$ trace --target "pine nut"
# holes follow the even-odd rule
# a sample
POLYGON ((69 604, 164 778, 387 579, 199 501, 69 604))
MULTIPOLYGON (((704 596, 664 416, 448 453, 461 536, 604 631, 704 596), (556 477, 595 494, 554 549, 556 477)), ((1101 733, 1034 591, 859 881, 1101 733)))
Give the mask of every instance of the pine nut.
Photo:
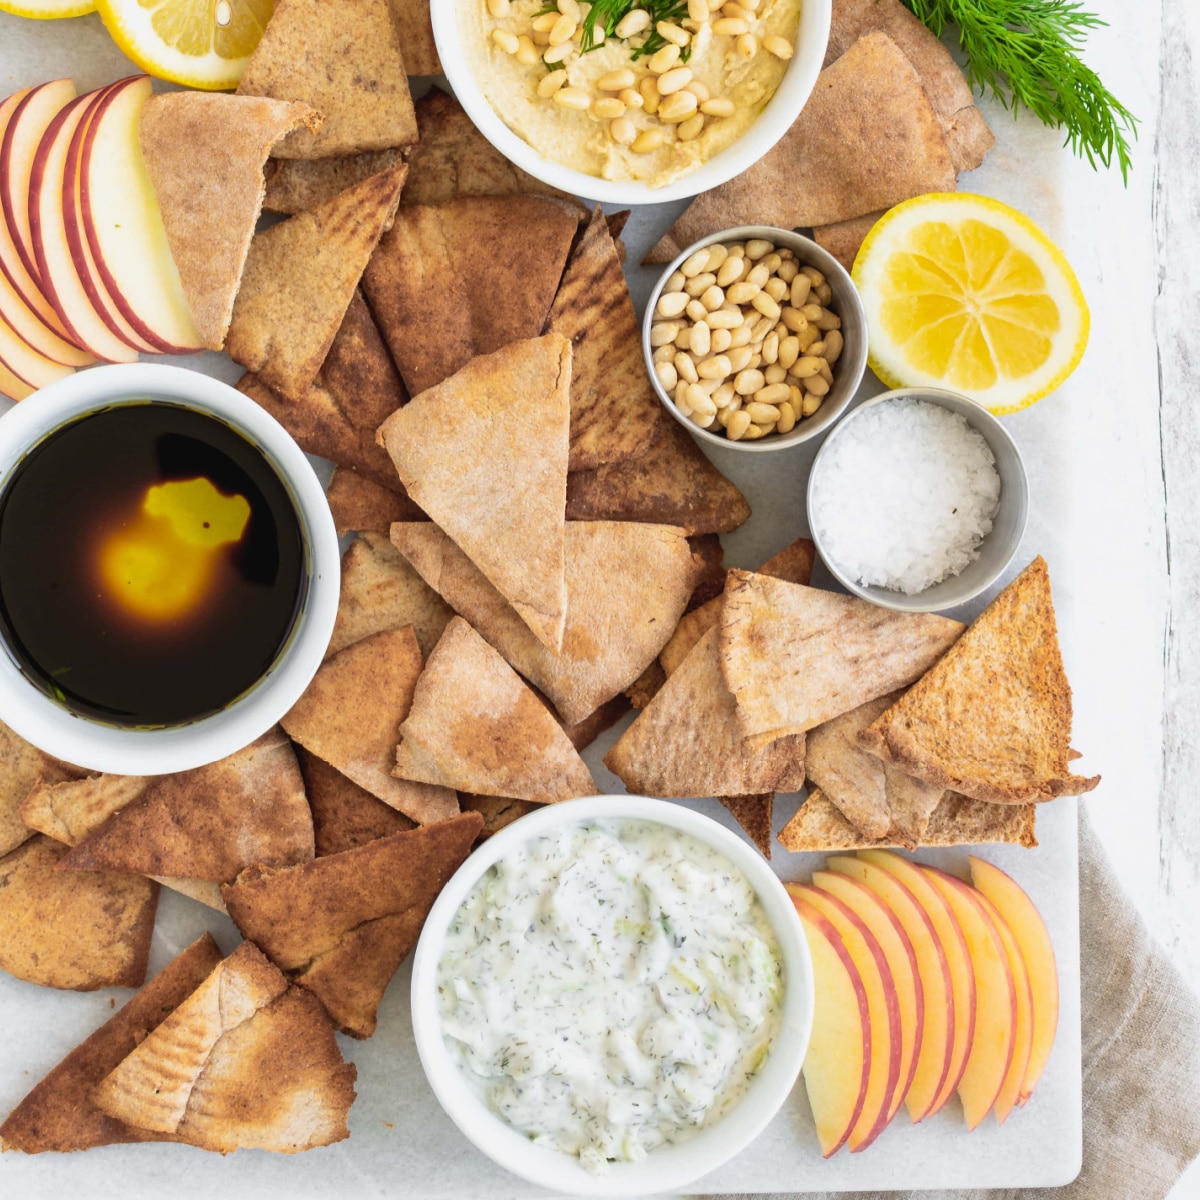
POLYGON ((786 380, 787 374, 786 370, 776 362, 767 365, 764 371, 765 382, 768 386, 782 383, 786 380))
MULTIPOLYGON (((736 331, 742 323, 741 311, 731 311, 722 307, 711 311, 707 319, 711 329, 726 331, 736 331)), ((731 345, 737 334, 731 333, 731 345)))
POLYGON ((781 339, 779 346, 778 363, 786 370, 790 370, 798 360, 800 348, 798 339, 794 336, 788 336, 781 339))
POLYGON ((711 379, 720 382, 731 374, 732 368, 730 359, 723 355, 716 355, 701 362, 697 368, 699 376, 706 379, 711 379))
POLYGON ((713 329, 710 324, 711 334, 711 344, 710 348, 712 353, 719 354, 723 353, 730 348, 732 341, 730 330, 721 328, 713 329))
POLYGON ((631 87, 635 84, 636 78, 634 72, 627 68, 609 72, 599 78, 595 83, 598 90, 608 92, 618 92, 631 87))
POLYGON ((723 17, 712 22, 711 28, 715 36, 738 36, 748 33, 749 27, 744 19, 723 17))
POLYGON ((828 282, 816 285, 814 289, 817 295, 819 302, 824 306, 828 306, 832 300, 832 290, 828 282))
POLYGON ((721 118, 732 116, 736 110, 734 102, 726 97, 715 97, 701 103, 701 110, 708 115, 721 118))
POLYGON ((779 411, 780 415, 777 423, 776 430, 779 434, 784 434, 790 432, 795 427, 796 421, 795 411, 790 404, 780 405, 779 411))
POLYGON ((812 282, 802 270, 794 278, 791 285, 790 301, 793 308, 798 310, 802 309, 807 302, 812 286, 812 282))
POLYGON ((782 310, 779 304, 765 291, 760 291, 752 298, 751 303, 754 308, 773 322, 779 319, 782 310))
MULTIPOLYGON (((801 311, 793 307, 784 307, 781 313, 781 320, 788 330, 798 335, 809 329, 808 321, 803 315, 801 311)), ((810 340, 815 340, 815 332, 810 340)))
POLYGON ((805 381, 805 387, 806 391, 816 396, 823 397, 828 393, 830 386, 819 374, 810 378, 805 381))
POLYGON ((509 0, 487 0, 487 8, 489 13, 493 18, 500 19, 506 16, 509 10, 509 0))
POLYGON ((749 303, 759 294, 761 289, 758 285, 748 281, 740 281, 727 289, 726 296, 729 301, 738 305, 749 303))
POLYGON ((797 378, 806 380, 819 374, 820 366, 820 359, 815 357, 807 356, 797 360, 790 369, 790 373, 797 378))
POLYGON ((710 19, 710 8, 708 0, 688 0, 688 9, 689 17, 698 24, 702 24, 710 19))
POLYGON ((671 94, 664 99, 659 106, 658 115, 660 120, 667 123, 680 123, 696 113, 698 106, 695 96, 688 92, 682 91, 671 94))
POLYGON ((661 75, 672 69, 679 62, 681 54, 680 47, 669 42, 652 55, 647 64, 650 71, 657 75, 661 75))
POLYGON ((631 38, 649 28, 651 21, 650 13, 644 9, 633 9, 619 22, 615 28, 614 32, 617 37, 623 39, 631 38))
POLYGON ((768 431, 762 426, 751 424, 747 429, 743 439, 748 440, 756 440, 764 436, 768 431))
POLYGON ((843 335, 837 329, 828 331, 824 339, 826 350, 824 357, 831 367, 836 362, 844 347, 843 335))
POLYGON ((675 349, 673 341, 654 350, 652 358, 654 363, 667 362, 673 360, 675 349))
POLYGON ((719 385, 712 394, 712 399, 719 409, 732 407, 737 396, 732 382, 726 381, 719 385))
POLYGON ((761 4, 761 0, 739 0, 741 6, 756 14, 761 4))
POLYGON ((685 290, 693 299, 699 299, 707 289, 715 284, 715 275, 708 272, 688 280, 685 286, 685 290))
POLYGON ((537 87, 537 94, 542 98, 549 98, 553 96, 566 84, 568 76, 566 69, 561 69, 547 74, 539 83, 537 87))
POLYGON ((764 291, 773 299, 777 302, 781 302, 788 296, 789 290, 788 286, 779 276, 774 276, 767 281, 763 286, 764 291))
POLYGON ((803 272, 810 280, 813 287, 816 287, 825 282, 825 277, 817 268, 807 265, 801 268, 803 272))
POLYGON ((543 62, 553 65, 562 62, 570 55, 577 52, 574 42, 569 41, 549 47, 543 55, 543 62))
POLYGON ((772 243, 763 239, 749 239, 746 244, 745 251, 747 258, 757 262, 773 252, 774 248, 772 243))
POLYGON ((658 80, 658 91, 664 97, 683 90, 693 77, 692 69, 686 67, 677 67, 661 75, 658 80))
POLYGON ((740 280, 747 270, 748 264, 744 256, 737 255, 727 257, 717 273, 717 281, 720 286, 726 287, 740 280))
POLYGON ((802 406, 802 416, 807 418, 815 414, 822 404, 823 397, 812 393, 807 393, 804 398, 802 406))
POLYGON ((621 117, 625 112, 625 106, 623 102, 615 98, 599 98, 592 102, 591 111, 597 118, 611 120, 621 117))
POLYGON ((789 287, 799 271, 798 265, 793 261, 789 259, 784 259, 776 273, 780 279, 784 281, 789 287))
POLYGON ((542 14, 534 18, 531 23, 532 30, 536 33, 544 33, 548 34, 558 19, 559 14, 551 12, 542 14))
POLYGON ((673 397, 676 405, 684 416, 690 416, 692 410, 690 406, 687 402, 687 392, 689 385, 684 381, 680 381, 676 386, 673 393, 673 397))
POLYGON ((505 54, 515 54, 519 48, 519 38, 515 34, 503 29, 498 28, 492 31, 492 40, 505 54))
POLYGON ((715 412, 707 417, 697 413, 693 413, 691 420, 700 428, 708 430, 717 422, 718 414, 715 412))
MULTIPOLYGON (((661 295, 656 306, 656 310, 660 316, 669 319, 677 317, 683 313, 688 303, 688 298, 684 292, 678 291, 661 295)), ((638 143, 634 142, 635 149, 638 143)))
POLYGON ((745 60, 750 60, 758 53, 758 42, 754 35, 750 33, 745 33, 738 38, 736 44, 736 48, 739 55, 745 60))
POLYGON ((561 14, 569 16, 574 22, 579 23, 582 19, 582 11, 578 0, 557 0, 557 8, 561 14))
POLYGON ((688 84, 686 89, 696 96, 698 103, 702 104, 710 99, 711 93, 708 87, 701 80, 694 79, 688 84))
POLYGON ((777 333, 771 332, 764 341, 763 352, 763 358, 766 363, 773 364, 777 362, 778 358, 779 339, 777 333))
POLYGON ((769 383, 755 395, 755 400, 760 403, 773 405, 777 407, 790 399, 790 387, 785 383, 773 383, 769 383))
POLYGON ((745 405, 745 410, 755 424, 762 424, 773 423, 779 419, 779 409, 773 405, 756 400, 745 405))
POLYGON ((690 339, 690 350, 698 357, 702 358, 707 357, 711 349, 711 329, 705 321, 699 321, 691 328, 690 339))
POLYGON ((729 2, 722 7, 722 14, 723 18, 732 18, 741 19, 749 23, 753 18, 751 11, 733 0, 729 0, 729 2))
POLYGON ((549 32, 549 42, 551 46, 556 46, 571 40, 578 26, 578 21, 562 13, 558 18, 549 32))
POLYGON ((716 243, 707 248, 708 257, 706 269, 711 272, 716 272, 724 264, 729 254, 721 243, 716 243))
POLYGON ((752 395, 765 385, 765 379, 760 371, 748 368, 738 373, 734 381, 735 390, 743 396, 752 395))
POLYGON ((682 327, 678 322, 670 321, 657 321, 651 327, 649 338, 651 346, 655 348, 671 343, 682 327))
POLYGON ((682 291, 686 281, 682 273, 676 270, 671 275, 663 287, 664 292, 682 291))
POLYGON ((771 35, 763 39, 763 48, 775 57, 786 61, 793 57, 794 49, 791 43, 786 39, 777 35, 771 35))
POLYGON ((730 419, 726 427, 727 437, 732 441, 737 441, 742 439, 751 425, 751 420, 749 415, 746 411, 742 410, 735 413, 730 419))
POLYGON ((590 94, 581 88, 570 86, 559 89, 554 95, 555 102, 568 109, 584 111, 590 107, 591 99, 590 94))
POLYGON ((687 400, 693 412, 708 416, 715 416, 717 406, 706 391, 697 385, 690 385, 687 394, 687 400))
POLYGON ((735 375, 748 368, 753 356, 752 352, 747 344, 733 347, 727 354, 730 364, 730 374, 735 375))
POLYGON ((815 324, 819 321, 824 311, 820 305, 816 303, 811 302, 801 307, 801 313, 807 320, 815 324))
POLYGON ((689 350, 691 341, 691 331, 689 326, 683 325, 678 331, 673 343, 678 350, 689 350))
POLYGON ((818 329, 826 332, 831 331, 840 330, 841 326, 841 319, 827 309, 823 309, 821 317, 815 323, 818 329))
POLYGON ((750 270, 746 277, 747 282, 751 283, 761 289, 770 278, 770 272, 764 263, 759 262, 750 270))
POLYGON ((664 390, 670 393, 674 390, 678 383, 678 373, 672 362, 658 362, 655 367, 657 377, 664 390))
POLYGON ((681 48, 686 47, 691 39, 691 35, 681 27, 671 22, 659 21, 656 25, 656 32, 667 42, 681 48))
MULTIPOLYGON (((661 99, 657 86, 657 81, 652 77, 645 77, 639 83, 638 88, 643 100, 644 108, 647 114, 653 115, 657 112, 661 99)), ((652 149, 662 144, 660 140, 652 149)))
POLYGON ((697 114, 680 123, 677 132, 678 139, 682 142, 687 142, 693 140, 699 136, 703 130, 705 119, 702 114, 697 114))
POLYGON ((681 351, 675 357, 673 361, 676 369, 680 377, 690 383, 698 382, 699 377, 695 363, 688 353, 681 351))
POLYGON ((533 66, 537 64, 540 58, 538 50, 529 36, 523 34, 518 40, 517 60, 524 66, 533 66))
POLYGON ((631 149, 636 153, 649 153, 660 148, 663 144, 665 139, 663 132, 658 129, 647 129, 640 133, 631 145, 631 149))

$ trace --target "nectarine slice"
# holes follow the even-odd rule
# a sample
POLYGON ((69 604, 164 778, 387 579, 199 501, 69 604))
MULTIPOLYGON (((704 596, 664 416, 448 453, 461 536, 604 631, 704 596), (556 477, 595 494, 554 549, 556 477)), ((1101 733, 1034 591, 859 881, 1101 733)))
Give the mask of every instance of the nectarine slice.
POLYGON ((6 396, 15 401, 22 400, 32 393, 35 389, 25 381, 21 379, 8 369, 2 361, 0 361, 0 395, 6 396))
POLYGON ((74 368, 46 359, 21 339, 1 316, 0 319, 0 358, 12 373, 36 389, 74 373, 74 368))

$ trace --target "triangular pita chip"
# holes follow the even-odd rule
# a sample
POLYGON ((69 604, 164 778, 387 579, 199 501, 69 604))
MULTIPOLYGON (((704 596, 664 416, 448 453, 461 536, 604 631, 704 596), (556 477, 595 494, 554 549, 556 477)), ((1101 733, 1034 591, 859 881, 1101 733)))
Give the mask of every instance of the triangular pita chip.
POLYGON ((231 358, 253 372, 269 387, 291 399, 300 399, 316 378, 341 325, 371 253, 395 211, 406 168, 400 166, 371 177, 312 210, 297 215, 254 235, 225 344, 231 358))
POLYGON ((478 794, 499 795, 545 803, 594 794, 599 790, 584 763, 550 711, 493 648, 461 618, 452 619, 418 682, 409 716, 402 726, 395 771, 402 778, 422 780, 478 794))
POLYGON ((397 166, 402 160, 401 149, 395 148, 324 159, 271 159, 265 166, 265 193, 263 204, 264 210, 291 215, 314 208, 332 199, 340 193, 374 175, 397 166))
POLYGON ((186 90, 152 96, 142 109, 139 132, 142 150, 185 297, 204 347, 221 350, 264 196, 263 168, 273 145, 298 126, 320 127, 320 115, 305 104, 186 90))
POLYGON ((564 731, 576 750, 581 752, 601 735, 615 724, 629 711, 631 706, 628 697, 623 693, 612 698, 582 720, 572 724, 565 723, 559 718, 564 731))
POLYGON ((910 775, 981 800, 1014 804, 1080 794, 1094 789, 1100 780, 1070 774, 1071 693, 1062 663, 1047 566, 1040 556, 994 599, 952 650, 859 738, 862 746, 910 775))
POLYGON ((746 172, 697 198, 648 257, 651 262, 669 261, 689 245, 712 232, 756 222, 786 229, 835 223, 882 209, 919 194, 955 190, 956 174, 941 125, 915 69, 900 48, 882 31, 865 35, 821 73, 804 110, 778 144, 746 172))
POLYGON ((700 578, 688 603, 688 612, 710 600, 723 592, 726 571, 724 565, 724 549, 719 535, 714 532, 689 536, 689 541, 695 558, 702 571, 700 578))
POLYGON ((656 659, 650 663, 638 678, 624 691, 633 709, 645 709, 665 683, 667 677, 660 661, 656 659))
POLYGON ((421 509, 408 497, 397 478, 393 488, 386 488, 352 470, 340 468, 334 471, 327 492, 327 497, 338 533, 373 531, 386 538, 391 524, 396 521, 414 521, 428 519, 421 509))
POLYGON ((790 583, 759 574, 736 570, 729 572, 719 626, 722 675, 737 701, 738 721, 744 737, 759 747, 780 736, 809 730, 864 703, 914 682, 957 640, 965 626, 937 615, 891 612, 863 600, 790 583))
POLYGON ((578 211, 564 201, 542 196, 482 196, 462 198, 435 205, 414 205, 401 208, 366 269, 362 286, 410 394, 415 395, 444 381, 479 356, 542 333, 578 224, 578 211))
POLYGON ((478 813, 484 821, 484 826, 479 836, 479 840, 485 840, 516 820, 542 806, 528 800, 519 800, 503 797, 463 794, 460 799, 464 811, 478 813))
POLYGON ((761 794, 718 797, 721 803, 735 818, 767 860, 771 858, 771 836, 773 812, 774 791, 761 794))
POLYGON ((604 759, 605 765, 622 779, 629 791, 664 797, 736 796, 798 790, 804 782, 804 736, 780 739, 759 751, 744 743, 736 718, 734 701, 722 681, 718 657, 718 630, 712 629, 700 641, 604 759))
POLYGON ((569 466, 572 471, 593 469, 606 462, 618 462, 634 457, 645 448, 659 421, 669 420, 651 386, 643 358, 638 320, 614 242, 602 210, 598 206, 575 246, 551 309, 547 329, 568 338, 573 348, 571 391, 571 446, 569 466))
POLYGON ((226 1153, 245 1147, 293 1153, 347 1138, 346 1116, 355 1097, 356 1069, 344 1062, 328 1019, 316 997, 294 986, 250 942, 244 942, 94 1089, 95 1105, 115 1119, 206 1149, 226 1153))
POLYGON ((678 621, 698 574, 686 536, 676 528, 626 522, 568 523, 565 544, 567 615, 560 653, 548 650, 462 551, 432 523, 397 524, 392 527, 391 540, 427 581, 529 681, 547 696, 567 725, 581 721, 637 678, 662 647, 665 637, 678 621))
POLYGON ((834 224, 815 227, 813 231, 813 238, 819 245, 833 255, 847 271, 851 271, 859 250, 867 235, 884 213, 876 212, 834 224))
POLYGON ((430 0, 391 0, 392 13, 398 31, 406 68, 410 75, 419 76, 440 75, 442 71, 434 39, 430 14, 430 0))
MULTIPOLYGON (((341 589, 337 619, 326 657, 381 630, 412 626, 423 658, 431 652, 453 613, 445 601, 425 582, 404 556, 386 537, 368 531, 360 534, 343 556, 341 589)), ((422 525, 441 539, 445 536, 428 521, 422 525)))
POLYGON ((94 1088, 209 976, 221 959, 220 950, 207 932, 180 954, 99 1029, 67 1055, 46 1077, 31 1090, 0 1127, 0 1147, 29 1154, 76 1151, 103 1145, 162 1140, 164 1135, 126 1125, 98 1109, 91 1099, 94 1088))
POLYGON ((417 141, 416 121, 404 63, 389 0, 286 0, 276 0, 274 11, 238 84, 238 94, 305 102, 326 118, 317 131, 297 130, 284 139, 272 152, 277 158, 327 158, 407 145, 417 141))
POLYGON ((140 874, 226 882, 250 864, 286 865, 311 859, 314 851, 311 817, 295 757, 287 738, 276 727, 236 754, 204 767, 154 778, 137 798, 84 838, 63 862, 66 867, 85 870, 122 870, 140 874))
POLYGON ((38 781, 54 782, 81 777, 85 772, 51 757, 21 738, 6 725, 0 722, 0 856, 8 853, 32 836, 32 830, 20 819, 19 810, 26 797, 38 781))
POLYGON ((402 629, 382 631, 363 638, 328 659, 318 671, 306 692, 281 722, 287 733, 296 741, 381 800, 422 825, 447 820, 460 811, 452 790, 395 778, 390 774, 401 723, 408 714, 414 688, 422 669, 422 656, 411 625, 402 629))
POLYGON ((430 908, 447 881, 466 858, 484 823, 478 813, 465 813, 446 822, 403 832, 293 868, 276 871, 252 868, 222 891, 231 916, 244 936, 259 946, 290 979, 318 996, 338 1030, 362 1039, 375 1033, 377 1007, 395 971, 413 949, 430 908))
POLYGON ((557 334, 510 345, 473 361, 442 385, 419 394, 380 428, 380 436, 410 497, 452 538, 548 648, 558 652, 562 644, 567 596, 564 568, 564 516, 569 424, 570 344, 557 334))

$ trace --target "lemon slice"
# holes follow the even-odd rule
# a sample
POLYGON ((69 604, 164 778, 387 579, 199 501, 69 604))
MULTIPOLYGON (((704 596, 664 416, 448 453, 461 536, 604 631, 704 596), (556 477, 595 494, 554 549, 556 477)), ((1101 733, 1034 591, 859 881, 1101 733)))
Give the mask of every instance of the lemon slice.
POLYGON ((1028 217, 1000 202, 977 194, 926 194, 887 211, 863 243, 852 270, 867 312, 870 367, 890 387, 941 386, 966 394, 998 415, 1026 408, 1062 384, 1080 362, 1088 339, 1089 312, 1079 284, 1065 257, 1028 217))
POLYGON ((96 10, 94 0, 0 0, 0 12, 6 12, 17 16, 35 19, 54 19, 74 17, 87 14, 96 10))
POLYGON ((96 7, 108 31, 124 53, 151 75, 195 88, 210 90, 235 89, 274 9, 274 0, 96 0, 96 7))

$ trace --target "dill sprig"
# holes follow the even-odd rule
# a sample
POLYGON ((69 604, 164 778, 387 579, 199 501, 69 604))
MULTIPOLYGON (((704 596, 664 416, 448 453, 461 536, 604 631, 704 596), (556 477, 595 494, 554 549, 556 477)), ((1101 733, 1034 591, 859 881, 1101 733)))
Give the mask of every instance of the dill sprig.
POLYGON ((1083 62, 1079 53, 1090 31, 1107 23, 1082 9, 1078 0, 903 0, 915 15, 939 38, 948 23, 957 26, 960 45, 967 56, 967 76, 972 85, 991 92, 1015 112, 1023 106, 1049 126, 1066 130, 1066 143, 1093 166, 1110 166, 1115 158, 1126 183, 1131 163, 1128 135, 1137 138, 1137 118, 1111 94, 1094 71, 1083 62))
MULTIPOLYGON (((640 45, 634 47, 630 55, 634 61, 653 54, 667 43, 657 31, 657 22, 664 21, 677 23, 688 16, 687 0, 595 0, 584 19, 584 25, 580 48, 581 53, 586 53, 600 45, 595 33, 597 27, 603 30, 606 39, 615 36, 616 27, 627 14, 637 8, 646 9, 651 19, 647 32, 635 36, 644 38, 640 45)), ((686 62, 690 55, 690 46, 682 51, 681 60, 686 62)))

